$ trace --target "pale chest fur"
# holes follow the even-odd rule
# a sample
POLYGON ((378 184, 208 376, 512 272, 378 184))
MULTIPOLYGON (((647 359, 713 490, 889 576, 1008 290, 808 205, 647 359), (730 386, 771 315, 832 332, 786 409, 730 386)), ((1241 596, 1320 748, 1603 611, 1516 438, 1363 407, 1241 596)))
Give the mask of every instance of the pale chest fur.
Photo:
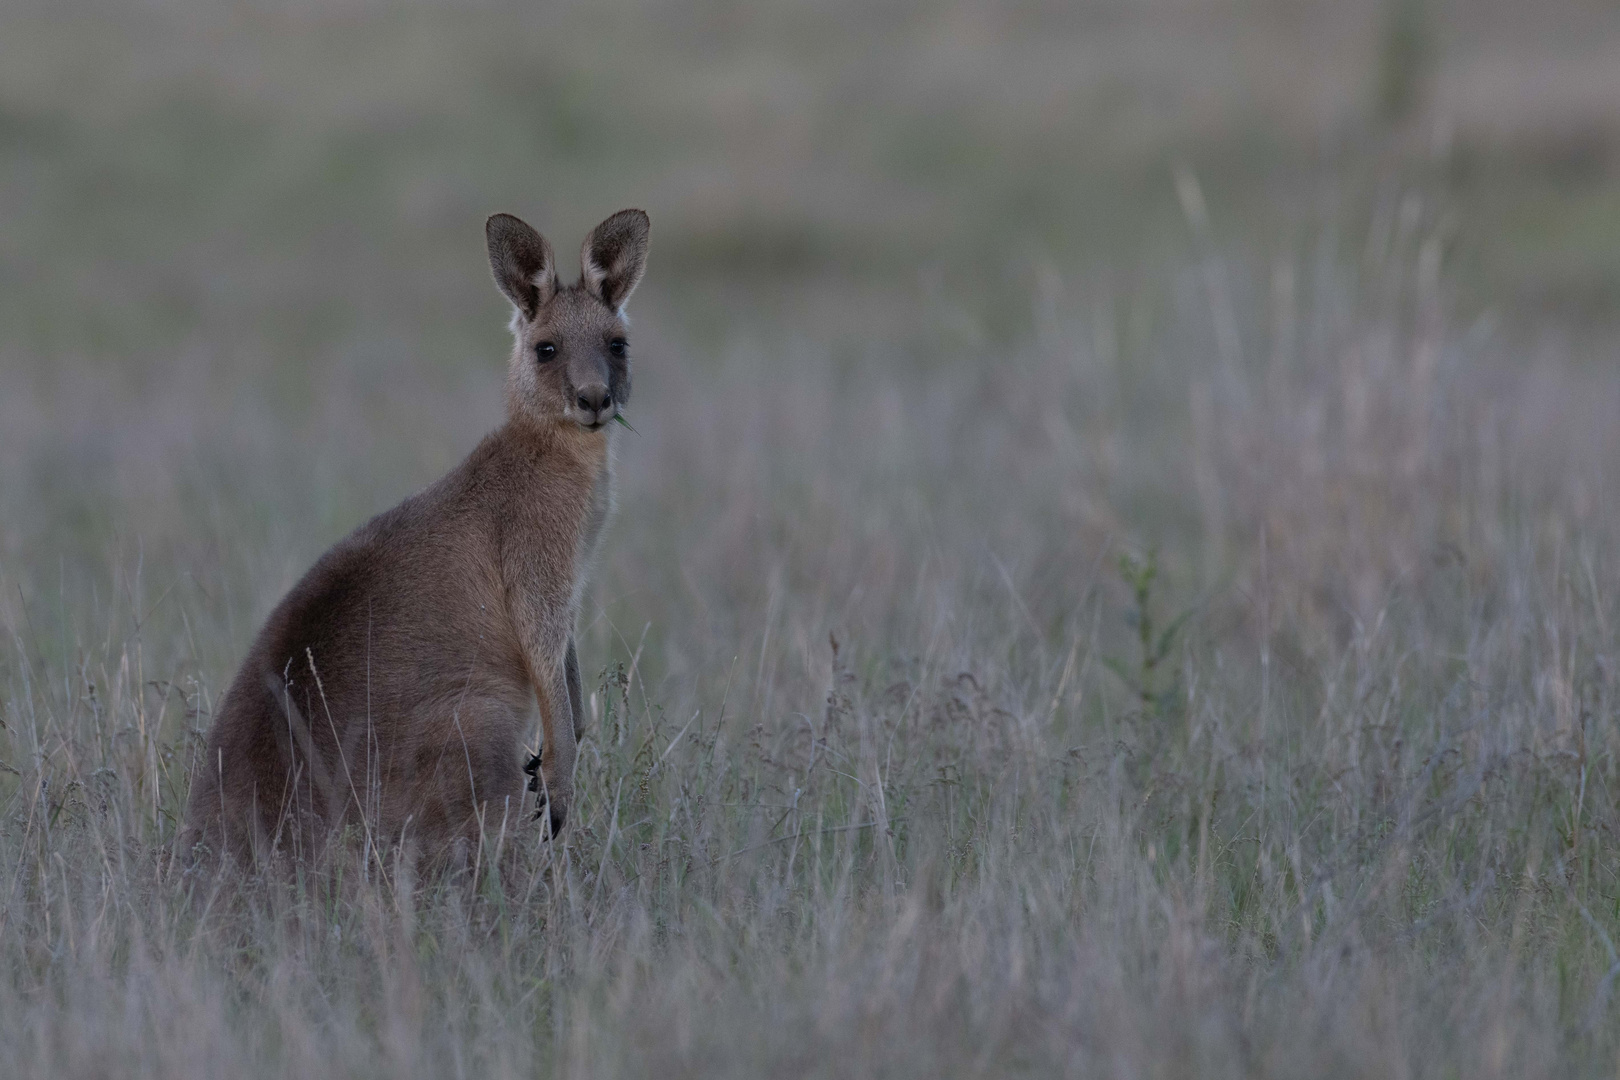
POLYGON ((615 507, 615 496, 612 441, 609 439, 592 482, 581 527, 575 561, 576 571, 574 600, 576 609, 585 584, 594 567, 602 535, 615 507))
POLYGON ((501 434, 506 448, 488 482, 506 493, 493 515, 492 530, 497 539, 504 587, 509 601, 545 622, 576 612, 613 504, 611 449, 603 432, 586 433, 554 428, 540 431, 509 429, 501 434))

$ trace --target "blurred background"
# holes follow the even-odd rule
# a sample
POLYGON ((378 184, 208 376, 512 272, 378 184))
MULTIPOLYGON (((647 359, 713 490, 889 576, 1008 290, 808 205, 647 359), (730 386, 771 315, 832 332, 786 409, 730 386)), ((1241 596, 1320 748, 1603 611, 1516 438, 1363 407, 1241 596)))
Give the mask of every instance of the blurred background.
MULTIPOLYGON (((325 545, 450 467, 499 419, 507 312, 487 273, 480 223, 496 209, 520 214, 551 237, 570 272, 587 228, 626 204, 648 208, 654 223, 651 269, 635 301, 637 393, 623 459, 625 502, 594 610, 655 642, 705 613, 725 631, 686 670, 727 659, 780 580, 848 599, 870 566, 946 552, 992 580, 1018 579, 1060 620, 1108 543, 1164 548, 1190 589, 1232 582, 1283 484, 1276 465, 1319 462, 1307 483, 1367 533, 1351 564, 1304 551, 1340 619, 1461 534, 1387 491, 1399 439, 1379 424, 1422 429, 1402 460, 1439 452, 1434 421, 1464 440, 1504 426, 1568 432, 1546 474, 1570 480, 1569 454, 1601 463, 1620 321, 1620 18, 1610 2, 1137 0, 1078 4, 245 2, 11 0, 0 14, 0 558, 10 618, 71 619, 121 596, 139 609, 172 592, 223 620, 194 646, 197 674, 221 680, 269 605, 325 545), (1385 509, 1368 513, 1322 472, 1368 480, 1385 509), (1482 412, 1430 394, 1436 379, 1474 394, 1482 412)), ((67 661, 76 634, 64 622, 39 645, 67 661)), ((865 617, 826 598, 809 622, 865 617)), ((1575 506, 1601 504, 1601 475, 1573 495, 1575 506)), ((1309 499, 1294 512, 1346 539, 1309 499)))
POLYGON ((451 467, 499 419, 507 311, 488 276, 480 224, 495 209, 521 214, 553 238, 569 273, 587 228, 622 205, 645 206, 654 223, 651 269, 635 301, 637 392, 623 454, 624 509, 588 616, 597 662, 638 636, 685 693, 723 673, 794 596, 810 686, 827 664, 811 658, 829 625, 898 632, 898 582, 931 557, 945 611, 979 588, 1001 609, 1011 586, 1043 629, 1070 619, 1110 545, 1156 550, 1188 593, 1252 585, 1260 520, 1275 524, 1273 559, 1294 560, 1301 617, 1330 635, 1371 614, 1391 585, 1557 501, 1580 521, 1602 513, 1620 382, 1620 19, 1611 3, 1418 0, 945 4, 362 2, 10 2, 0 16, 0 601, 13 627, 32 619, 40 653, 70 664, 85 626, 170 599, 217 622, 171 658, 202 685, 222 681, 270 604, 329 542, 451 467))
POLYGON ((1008 1060, 1038 1075, 1613 1075, 1620 797, 1620 10, 1612 0, 1120 0, 994 3, 419 0, 6 0, 0 7, 0 890, 0 1040, 26 1075, 463 1075, 686 1075, 792 1075, 814 1060, 864 1060, 871 1075, 994 1074, 1008 1060), (550 237, 568 275, 588 229, 626 205, 651 213, 650 269, 630 305, 636 388, 618 444, 620 504, 580 621, 590 717, 566 844, 532 849, 525 903, 424 892, 416 940, 388 879, 337 901, 197 915, 166 857, 212 707, 270 607, 328 545, 450 469, 501 421, 509 310, 490 279, 481 227, 492 211, 517 213, 550 237))

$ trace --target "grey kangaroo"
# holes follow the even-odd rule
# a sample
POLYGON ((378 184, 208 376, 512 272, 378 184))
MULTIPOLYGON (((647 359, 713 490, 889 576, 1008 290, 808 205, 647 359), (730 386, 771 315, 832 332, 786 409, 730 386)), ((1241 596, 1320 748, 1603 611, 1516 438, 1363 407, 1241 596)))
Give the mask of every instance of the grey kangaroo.
POLYGON ((495 283, 514 307, 505 422, 439 482, 364 524, 324 554, 273 610, 221 702, 193 777, 180 850, 252 858, 296 842, 318 846, 344 825, 361 825, 380 841, 409 836, 426 854, 477 841, 481 829, 513 828, 532 789, 554 838, 567 821, 583 704, 574 635, 584 581, 613 503, 611 425, 629 398, 631 365, 624 307, 645 269, 650 221, 642 210, 620 210, 596 227, 583 244, 581 280, 560 286, 552 247, 517 217, 497 213, 485 226, 495 283), (526 751, 537 700, 544 744, 536 757, 526 751))

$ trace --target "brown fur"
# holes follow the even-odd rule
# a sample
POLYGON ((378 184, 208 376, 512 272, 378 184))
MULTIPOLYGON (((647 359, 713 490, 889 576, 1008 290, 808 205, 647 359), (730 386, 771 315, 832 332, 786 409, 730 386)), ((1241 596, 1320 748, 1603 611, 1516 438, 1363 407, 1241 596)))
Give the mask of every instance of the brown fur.
POLYGON ((583 582, 612 502, 612 457, 608 428, 630 393, 624 303, 639 280, 646 256, 647 217, 638 210, 617 213, 595 229, 584 245, 582 281, 559 287, 550 245, 527 225, 509 215, 492 216, 486 228, 492 270, 515 309, 505 423, 444 479, 365 524, 325 553, 274 609, 221 703, 192 783, 181 850, 261 854, 292 844, 319 846, 341 825, 359 825, 380 843, 408 837, 429 853, 526 820, 524 768, 536 700, 542 721, 543 759, 535 778, 555 836, 566 820, 582 714, 574 633, 583 582))

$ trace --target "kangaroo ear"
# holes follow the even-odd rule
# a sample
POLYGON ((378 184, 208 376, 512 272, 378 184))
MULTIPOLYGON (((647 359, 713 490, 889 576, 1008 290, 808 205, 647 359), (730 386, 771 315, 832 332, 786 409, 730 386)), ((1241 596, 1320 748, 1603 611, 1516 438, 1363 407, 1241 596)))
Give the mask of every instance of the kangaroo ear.
POLYGON ((550 300, 557 290, 556 265, 551 246, 538 232, 517 217, 505 213, 492 215, 485 224, 490 263, 497 285, 526 319, 533 319, 541 306, 550 300))
POLYGON ((611 216, 595 228, 583 244, 581 256, 584 284, 587 290, 613 310, 620 310, 641 279, 646 263, 650 223, 647 213, 638 209, 625 209, 611 216))

